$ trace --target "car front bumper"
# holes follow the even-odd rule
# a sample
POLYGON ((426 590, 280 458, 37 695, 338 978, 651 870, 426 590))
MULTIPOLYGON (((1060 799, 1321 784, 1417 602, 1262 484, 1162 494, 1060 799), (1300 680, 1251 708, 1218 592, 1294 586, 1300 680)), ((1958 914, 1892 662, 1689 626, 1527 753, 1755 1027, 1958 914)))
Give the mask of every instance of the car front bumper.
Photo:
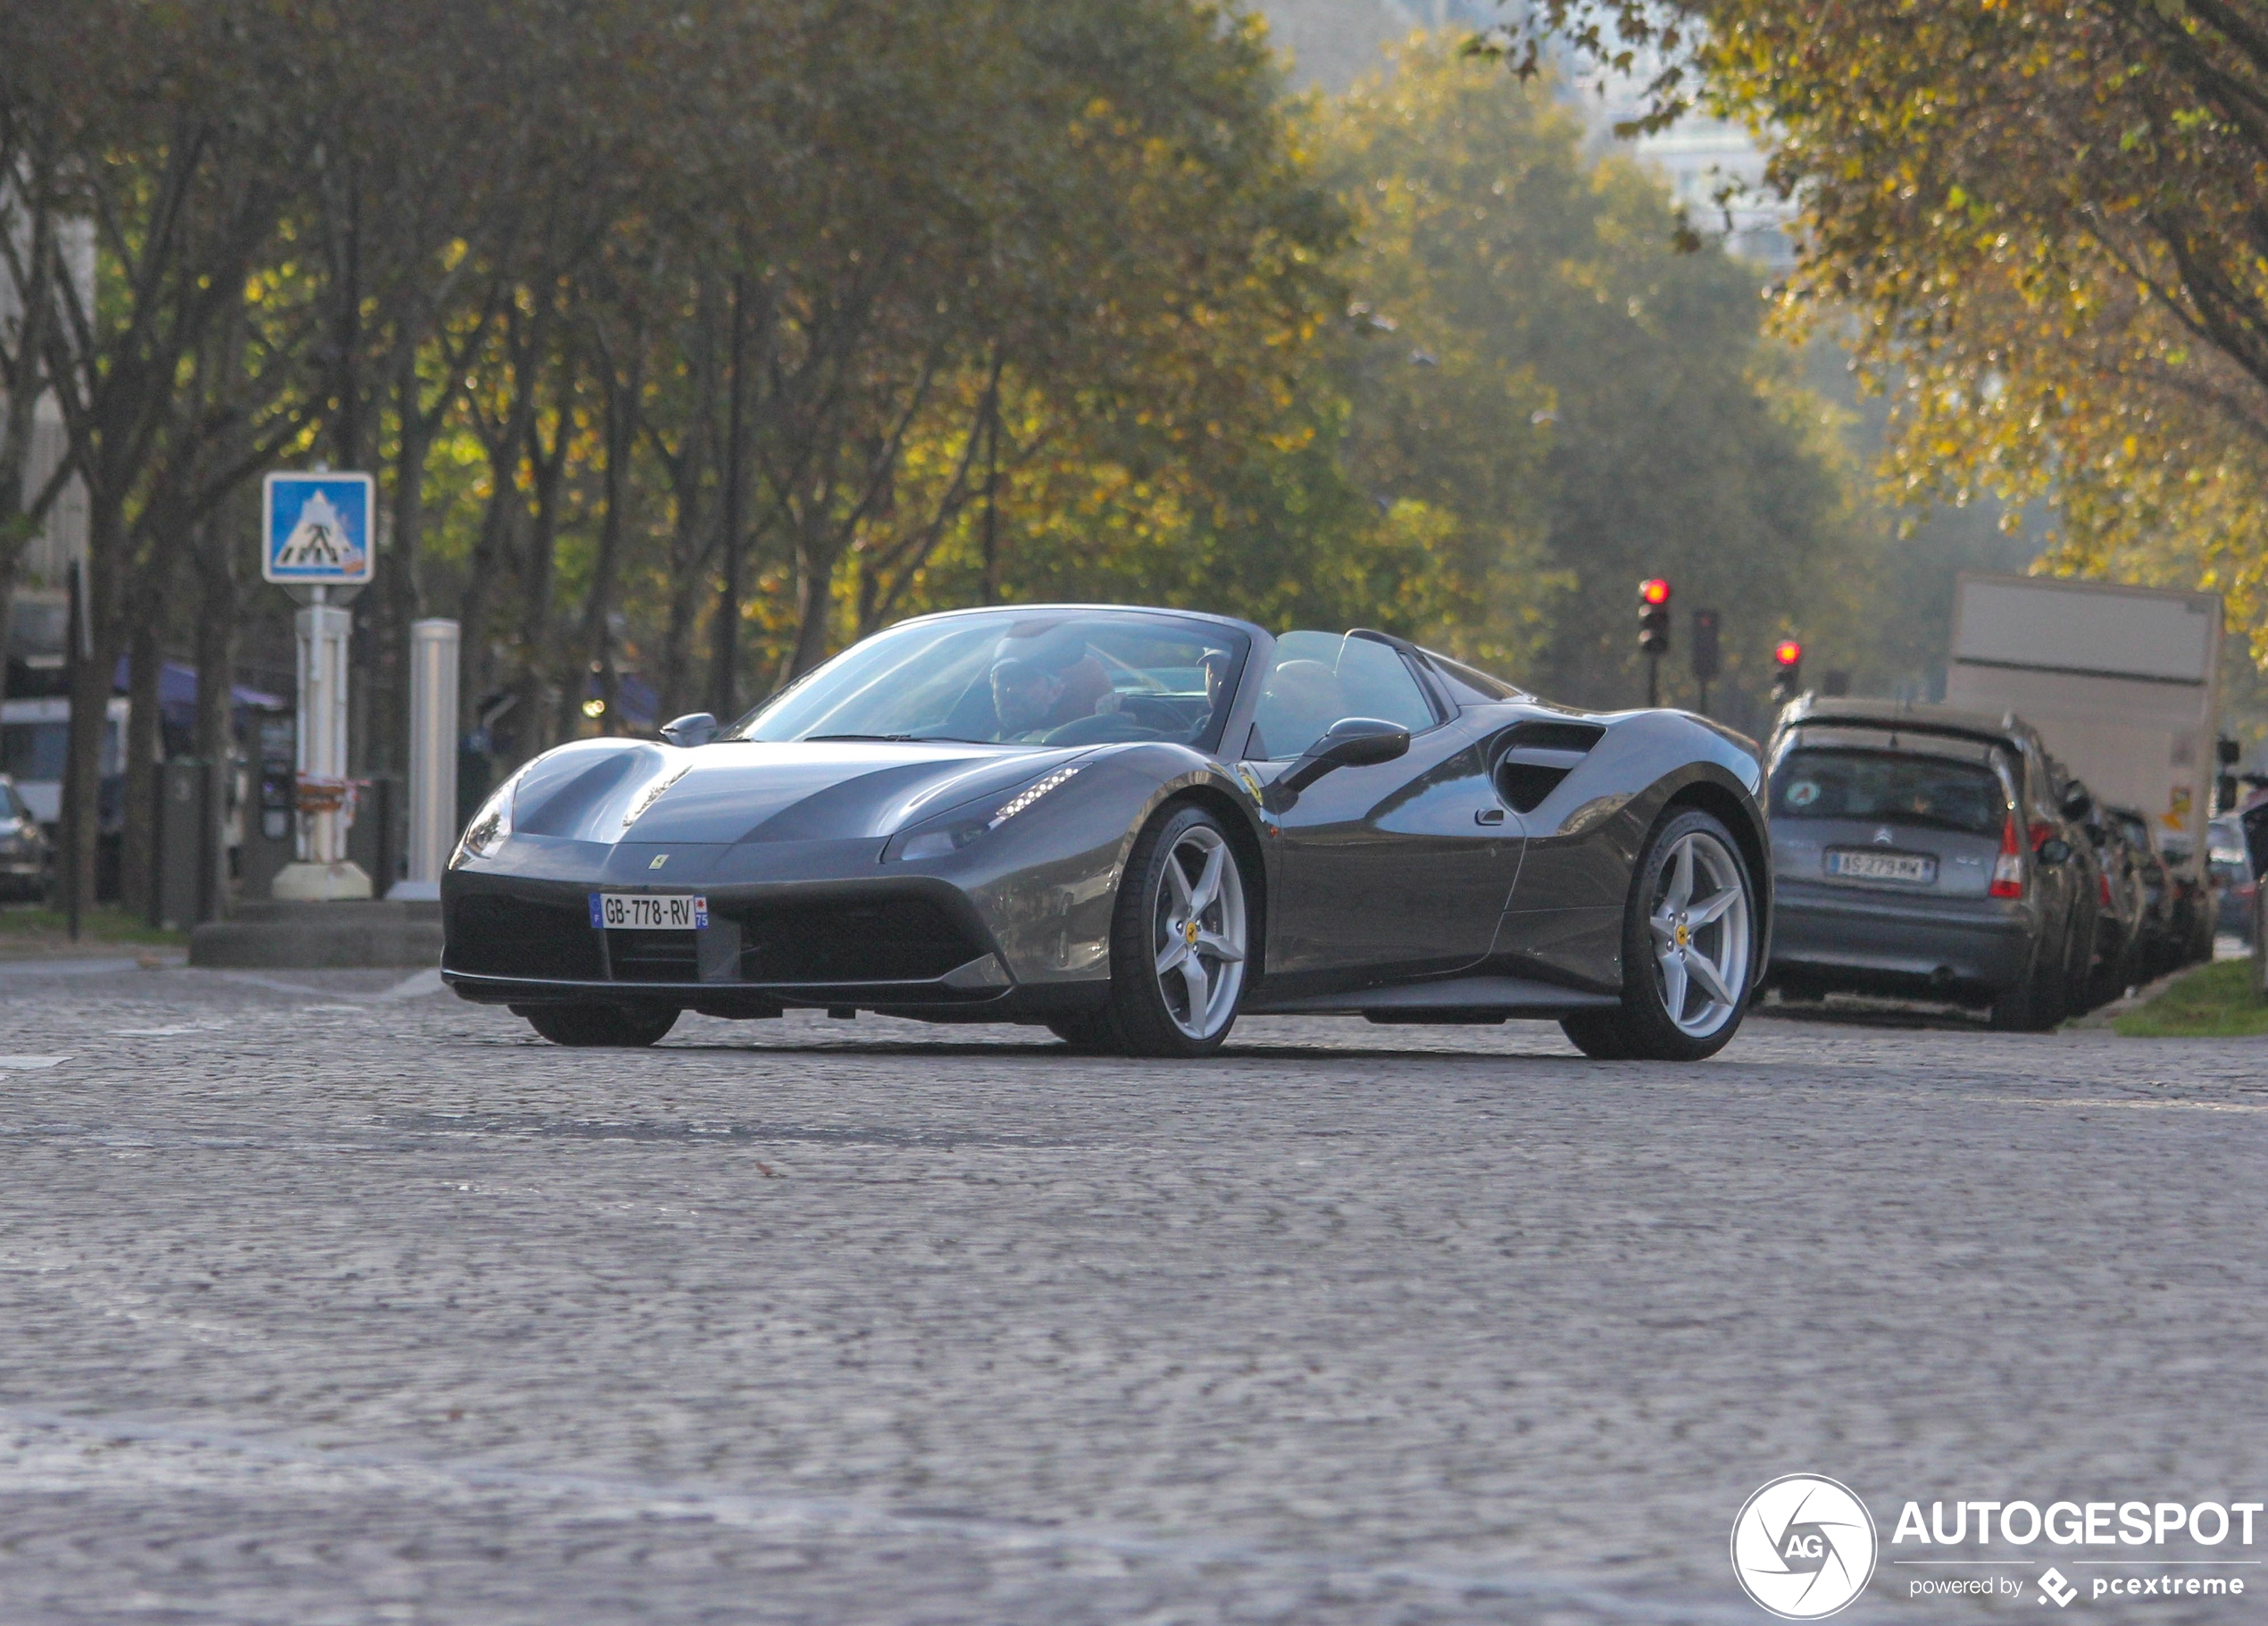
POLYGON ((513 1005, 598 1000, 669 1005, 727 1017, 765 1016, 788 1006, 873 1009, 955 1020, 1013 1020, 1100 1005, 1108 989, 1101 977, 1066 981, 1021 979, 983 909, 962 888, 935 877, 901 872, 788 882, 700 881, 685 887, 705 897, 710 925, 699 930, 633 930, 593 926, 589 898, 596 890, 631 889, 612 876, 582 880, 459 870, 443 882, 444 980, 465 999, 513 1005))

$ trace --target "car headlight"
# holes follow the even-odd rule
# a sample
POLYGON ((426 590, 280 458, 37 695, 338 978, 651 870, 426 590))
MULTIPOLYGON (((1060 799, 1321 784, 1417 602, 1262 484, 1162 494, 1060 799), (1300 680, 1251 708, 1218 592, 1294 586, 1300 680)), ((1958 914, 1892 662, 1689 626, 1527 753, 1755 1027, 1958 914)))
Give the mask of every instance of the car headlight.
POLYGON ((1083 765, 1075 763, 1052 771, 1020 791, 986 815, 962 818, 949 824, 921 830, 908 837, 888 857, 902 862, 915 862, 948 856, 1021 813, 1077 774, 1083 765))
POLYGON ((1001 805, 986 822, 986 830, 996 829, 1066 782, 1080 771, 1081 764, 1072 764, 1059 769, 1045 776, 1001 805))
POLYGON ((467 825, 450 860, 449 868, 458 868, 469 859, 484 858, 492 855, 511 834, 513 805, 520 775, 515 774, 488 797, 467 825))

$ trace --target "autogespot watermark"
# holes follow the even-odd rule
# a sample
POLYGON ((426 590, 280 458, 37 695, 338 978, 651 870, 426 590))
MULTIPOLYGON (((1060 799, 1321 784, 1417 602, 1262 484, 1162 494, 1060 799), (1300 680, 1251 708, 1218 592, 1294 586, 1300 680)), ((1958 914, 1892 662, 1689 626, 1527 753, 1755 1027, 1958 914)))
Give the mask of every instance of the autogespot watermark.
POLYGON ((1753 1494, 1735 1518, 1730 1552, 1735 1573, 1750 1597, 1772 1613, 1789 1620, 1818 1620, 1843 1609, 1864 1591, 1875 1569, 1878 1538, 1872 1518, 1860 1499, 1840 1482, 1817 1476, 1796 1473, 1771 1481, 1753 1494))
POLYGON ((1905 1500, 1884 1555, 1871 1513, 1849 1488, 1820 1475, 1793 1474, 1772 1480, 1750 1496, 1734 1520, 1732 1564, 1742 1588, 1764 1610, 1787 1620, 1815 1620, 1838 1613, 1865 1592, 1880 1561, 1906 1572, 1900 1580, 1908 1598, 2022 1598, 2059 1609, 2084 1601, 2236 1599, 2264 1583, 2249 1572, 2264 1563, 2252 1555, 2256 1532, 2268 1536, 2268 1504, 2256 1501, 1932 1500, 1905 1500))

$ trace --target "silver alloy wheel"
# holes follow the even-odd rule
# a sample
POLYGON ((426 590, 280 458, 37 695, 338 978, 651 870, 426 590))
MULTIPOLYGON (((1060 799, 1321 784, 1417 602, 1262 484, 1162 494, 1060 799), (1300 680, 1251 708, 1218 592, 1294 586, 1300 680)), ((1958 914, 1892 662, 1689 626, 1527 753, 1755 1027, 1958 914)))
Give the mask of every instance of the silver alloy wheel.
POLYGON ((1220 1031, 1234 1015, 1243 977, 1247 943, 1246 905, 1238 866, 1221 831, 1198 823, 1184 830, 1169 855, 1155 902, 1154 943, 1158 987, 1170 1020, 1188 1038, 1204 1041, 1220 1031))
POLYGON ((1693 830, 1672 843, 1657 874, 1657 892, 1649 918, 1658 988, 1671 1022, 1688 1037, 1702 1040, 1714 1035, 1739 1012, 1750 970, 1752 913, 1743 865, 1724 843, 1705 830, 1693 830))

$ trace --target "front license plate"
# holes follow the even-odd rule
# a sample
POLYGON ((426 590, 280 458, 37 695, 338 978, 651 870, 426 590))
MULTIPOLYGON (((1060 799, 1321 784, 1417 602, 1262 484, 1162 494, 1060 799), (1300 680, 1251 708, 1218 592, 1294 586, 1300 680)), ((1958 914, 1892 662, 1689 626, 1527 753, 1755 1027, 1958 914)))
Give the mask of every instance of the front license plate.
POLYGON ((1827 873, 1845 878, 1926 884, 1934 881, 1938 865, 1935 856, 1874 851, 1861 849, 1829 849, 1824 856, 1827 873))
POLYGON ((589 895, 590 922, 594 928, 650 930, 705 930, 709 924, 707 902, 705 896, 596 893, 589 895))

